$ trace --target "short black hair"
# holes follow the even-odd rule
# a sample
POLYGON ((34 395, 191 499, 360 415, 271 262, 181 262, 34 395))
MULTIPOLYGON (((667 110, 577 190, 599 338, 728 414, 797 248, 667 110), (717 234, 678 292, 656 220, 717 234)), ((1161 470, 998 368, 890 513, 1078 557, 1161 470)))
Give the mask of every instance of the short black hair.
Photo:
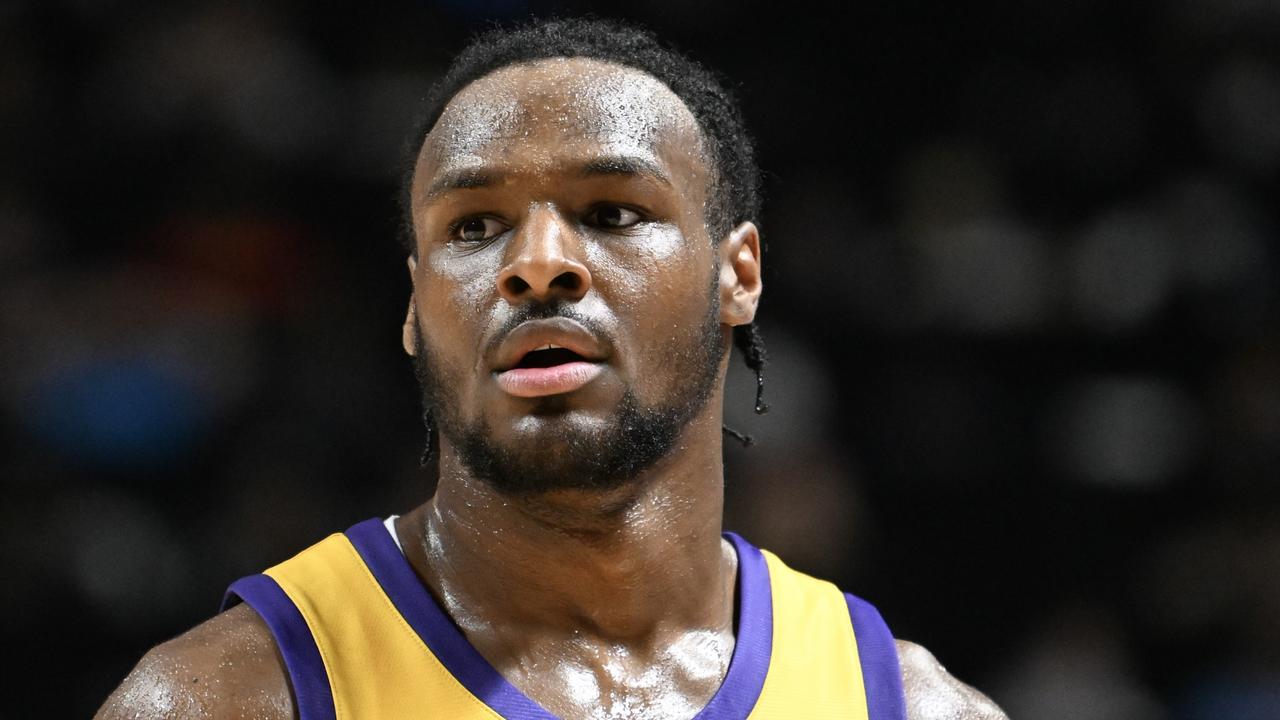
POLYGON ((536 20, 519 26, 493 28, 475 37, 457 56, 427 98, 410 141, 400 189, 403 240, 409 253, 416 254, 410 199, 412 180, 417 157, 424 141, 450 100, 469 84, 502 68, 553 58, 589 58, 643 71, 665 84, 688 108, 700 127, 709 156, 710 185, 705 223, 712 238, 717 242, 741 221, 758 221, 760 210, 760 174, 751 140, 734 96, 713 72, 688 57, 660 43, 649 30, 617 21, 592 18, 536 20))

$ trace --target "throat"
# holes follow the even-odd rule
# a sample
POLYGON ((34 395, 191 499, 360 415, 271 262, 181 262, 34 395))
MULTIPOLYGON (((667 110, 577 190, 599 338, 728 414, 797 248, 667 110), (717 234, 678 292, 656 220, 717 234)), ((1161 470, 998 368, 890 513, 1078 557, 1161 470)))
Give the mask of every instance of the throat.
POLYGON ((523 502, 477 497, 457 505, 449 495, 458 488, 442 485, 432 502, 415 512, 417 543, 406 543, 407 556, 447 611, 466 632, 507 632, 506 642, 524 643, 510 628, 538 629, 538 633, 563 633, 630 645, 654 638, 663 629, 731 629, 738 556, 721 534, 717 515, 683 531, 646 511, 652 499, 627 502, 611 519, 598 513, 578 513, 557 503, 533 511, 523 502), (567 513, 577 518, 573 524, 565 523, 567 513))

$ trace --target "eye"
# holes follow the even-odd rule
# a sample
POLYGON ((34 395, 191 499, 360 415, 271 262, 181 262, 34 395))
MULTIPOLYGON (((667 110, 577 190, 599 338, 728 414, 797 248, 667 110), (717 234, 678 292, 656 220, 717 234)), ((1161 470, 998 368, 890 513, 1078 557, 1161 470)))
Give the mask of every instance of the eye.
POLYGON ((603 205, 592 210, 587 216, 587 220, 590 224, 607 229, 621 229, 631 227, 642 220, 639 213, 628 208, 617 205, 603 205))
POLYGON ((480 243, 491 239, 507 229, 504 224, 495 219, 486 217, 473 217, 461 221, 454 225, 450 230, 451 239, 455 239, 467 243, 480 243))

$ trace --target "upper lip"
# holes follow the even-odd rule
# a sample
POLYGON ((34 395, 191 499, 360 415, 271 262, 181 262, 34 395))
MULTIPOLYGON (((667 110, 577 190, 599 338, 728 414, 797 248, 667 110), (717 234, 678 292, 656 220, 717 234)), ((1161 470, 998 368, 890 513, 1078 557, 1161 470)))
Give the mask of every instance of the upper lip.
POLYGON ((568 318, 558 317, 528 321, 514 328, 498 346, 495 359, 495 371, 502 372, 514 368, 527 353, 553 345, 569 350, 589 361, 596 362, 603 360, 605 355, 601 344, 592 333, 579 323, 568 318))

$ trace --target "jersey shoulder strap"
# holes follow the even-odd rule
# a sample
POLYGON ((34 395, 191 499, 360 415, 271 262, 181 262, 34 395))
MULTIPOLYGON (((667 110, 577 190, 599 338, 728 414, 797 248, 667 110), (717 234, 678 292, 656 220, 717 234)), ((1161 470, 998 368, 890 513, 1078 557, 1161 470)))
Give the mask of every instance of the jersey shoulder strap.
POLYGON ((857 720, 906 720, 900 667, 893 636, 875 608, 865 601, 840 591, 835 585, 791 569, 774 554, 762 550, 769 571, 773 611, 773 643, 768 674, 758 704, 749 717, 755 719, 805 716, 857 720))
POLYGON ((348 718, 422 717, 424 710, 435 716, 463 720, 494 719, 502 717, 466 688, 441 661, 397 607, 392 598, 413 575, 379 520, 372 519, 317 543, 296 556, 257 575, 242 579, 230 586, 223 607, 242 599, 261 615, 276 639, 290 676, 301 720, 344 720, 348 718), (392 580, 376 577, 370 567, 391 562, 405 563, 392 580))

